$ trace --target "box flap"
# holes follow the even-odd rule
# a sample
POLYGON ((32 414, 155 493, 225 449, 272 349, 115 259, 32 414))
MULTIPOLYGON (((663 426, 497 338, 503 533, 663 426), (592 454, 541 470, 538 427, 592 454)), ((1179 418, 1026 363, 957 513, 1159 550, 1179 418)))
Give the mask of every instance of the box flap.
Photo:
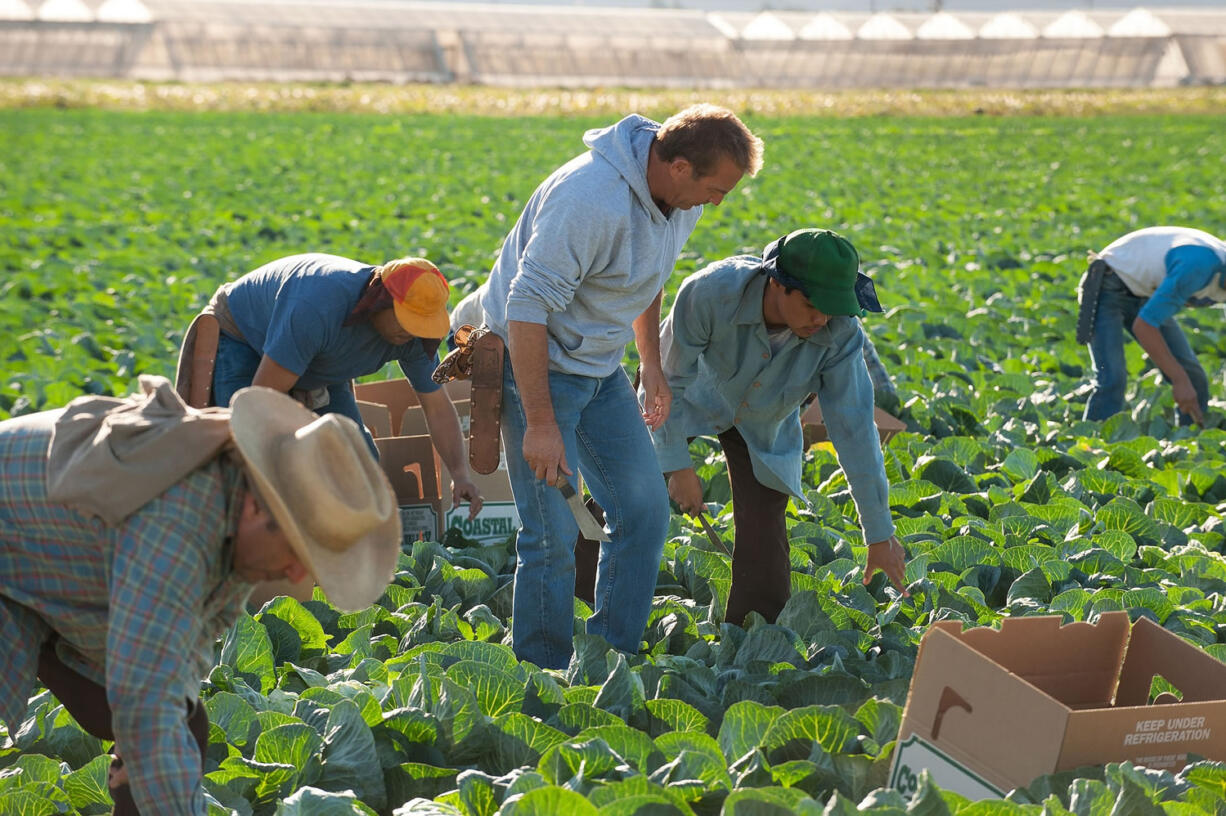
POLYGON ((354 386, 354 394, 357 399, 386 406, 391 418, 391 436, 400 436, 400 422, 407 407, 411 405, 418 405, 419 401, 416 392, 405 378, 366 383, 359 383, 354 386))
POLYGON ((1143 616, 1133 625, 1131 637, 1120 674, 1119 685, 1115 700, 1116 706, 1143 706, 1148 704, 1151 685, 1154 675, 1160 675, 1181 691, 1183 703, 1226 699, 1226 665, 1199 648, 1143 616))
MULTIPOLYGON (((410 383, 405 378, 400 378, 373 382, 358 383, 353 386, 356 399, 386 406, 391 418, 391 429, 390 436, 415 435, 402 432, 400 424, 408 407, 421 405, 417 393, 410 383)), ((444 388, 453 402, 470 399, 471 383, 466 380, 455 380, 445 384, 444 388)))
POLYGON ((429 435, 404 437, 400 436, 375 439, 380 456, 380 464, 387 475, 400 503, 406 504, 440 499, 441 494, 439 488, 439 464, 429 435))
POLYGON ((1129 633, 1129 618, 1127 612, 1109 612, 1101 614, 1096 624, 1077 622, 1064 625, 1060 616, 1006 618, 999 631, 987 627, 968 629, 957 636, 961 641, 1064 704, 1074 708, 1107 705, 1113 697, 1129 633))
POLYGON ((391 416, 386 406, 381 404, 357 399, 356 403, 364 425, 374 438, 391 437, 391 416))
POLYGON ((400 435, 411 436, 428 434, 429 430, 426 421, 423 407, 419 405, 413 405, 406 408, 400 420, 399 429, 400 435))
POLYGON ((1029 783, 1034 777, 1055 770, 1069 714, 1067 708, 1021 678, 1013 675, 944 628, 930 628, 921 641, 899 736, 900 742, 914 733, 1003 790, 1029 783))
MULTIPOLYGON (((400 422, 399 429, 399 435, 410 436, 430 433, 428 427, 423 407, 419 405, 413 405, 406 408, 400 422)), ((457 413, 462 435, 467 437, 471 404, 467 398, 453 398, 453 406, 457 413)))

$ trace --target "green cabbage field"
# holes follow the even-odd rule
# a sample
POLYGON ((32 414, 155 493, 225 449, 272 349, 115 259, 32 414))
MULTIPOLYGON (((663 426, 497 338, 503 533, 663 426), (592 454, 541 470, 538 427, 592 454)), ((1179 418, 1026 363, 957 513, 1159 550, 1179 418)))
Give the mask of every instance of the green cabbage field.
MULTIPOLYGON (((406 548, 395 583, 375 607, 343 615, 323 601, 274 600, 229 632, 203 690, 212 724, 205 783, 213 814, 711 815, 808 814, 1226 816, 1226 762, 1196 761, 1174 774, 1118 763, 1044 777, 1000 800, 971 803, 922 779, 912 794, 883 789, 920 638, 935 620, 997 626, 1003 617, 1050 614, 1085 622, 1110 609, 1148 617, 1226 661, 1226 321, 1221 307, 1184 311, 1179 318, 1211 378, 1214 400, 1205 430, 1173 427, 1170 392, 1132 343, 1130 411, 1098 424, 1080 420, 1089 385, 1089 354, 1074 342, 1075 291, 1086 253, 1137 227, 1176 223, 1226 235, 1222 188, 1226 115, 853 116, 745 115, 766 144, 765 168, 703 217, 669 286, 712 260, 761 247, 798 226, 833 227, 855 242, 887 310, 864 321, 900 392, 909 429, 886 446, 892 505, 909 557, 909 599, 878 578, 861 586, 864 551, 854 506, 833 450, 820 444, 805 455, 809 503, 789 509, 793 597, 775 625, 753 615, 744 629, 721 623, 731 561, 690 518, 674 514, 642 654, 629 658, 580 633, 588 608, 576 600, 576 658, 565 673, 517 662, 508 645, 513 542, 483 547, 456 537, 406 548)), ((115 111, 0 109, 0 418, 57 406, 81 393, 128 393, 140 372, 171 375, 183 329, 218 284, 280 255, 321 250, 377 263, 409 253, 431 257, 453 283, 453 303, 485 278, 500 241, 539 180, 581 149, 582 131, 618 117, 115 111)), ((0 814, 108 813, 105 751, 45 691, 32 700, 27 719, 0 731, 0 814)), ((700 467, 717 530, 732 543, 728 482, 721 456, 700 467)))

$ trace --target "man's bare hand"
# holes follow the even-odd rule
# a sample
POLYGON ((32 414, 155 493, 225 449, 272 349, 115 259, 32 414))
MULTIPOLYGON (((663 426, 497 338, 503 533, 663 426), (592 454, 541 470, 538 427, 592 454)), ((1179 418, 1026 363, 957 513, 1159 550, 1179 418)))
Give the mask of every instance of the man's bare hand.
POLYGON ((1172 384, 1172 392, 1174 401, 1179 409, 1190 416, 1200 426, 1204 426, 1204 418, 1195 389, 1189 380, 1185 379, 1172 384))
POLYGON ((696 515, 704 510, 703 495, 703 484, 693 468, 670 472, 667 481, 669 496, 680 508, 683 512, 692 515, 696 515))
POLYGON ((574 475, 565 460, 565 449, 561 434, 556 422, 536 425, 530 423, 525 431, 522 449, 524 458, 532 469, 537 479, 543 480, 551 486, 555 483, 559 472, 569 476, 574 475))
POLYGON ((650 430, 657 430, 667 419, 671 410, 672 394, 662 370, 656 366, 642 365, 640 369, 641 382, 644 392, 644 398, 642 408, 642 415, 645 423, 650 430))
POLYGON ((901 591, 904 597, 910 597, 909 592, 904 588, 905 574, 905 552, 903 547, 896 537, 892 536, 887 540, 869 544, 864 575, 863 584, 867 585, 878 570, 882 571, 896 588, 901 591))
POLYGON ((453 509, 463 501, 468 501, 470 505, 468 516, 469 521, 474 519, 480 511, 483 505, 483 497, 474 482, 469 477, 453 478, 452 489, 453 509))

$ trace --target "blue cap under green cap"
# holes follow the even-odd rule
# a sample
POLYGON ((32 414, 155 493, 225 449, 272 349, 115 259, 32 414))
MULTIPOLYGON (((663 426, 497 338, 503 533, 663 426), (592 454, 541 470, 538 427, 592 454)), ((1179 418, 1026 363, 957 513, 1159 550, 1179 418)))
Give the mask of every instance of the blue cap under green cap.
POLYGON ((870 279, 859 272, 859 256, 854 246, 844 237, 830 230, 808 228, 794 231, 767 245, 763 257, 763 271, 787 287, 801 290, 816 309, 828 315, 862 315, 865 310, 882 311, 870 279))

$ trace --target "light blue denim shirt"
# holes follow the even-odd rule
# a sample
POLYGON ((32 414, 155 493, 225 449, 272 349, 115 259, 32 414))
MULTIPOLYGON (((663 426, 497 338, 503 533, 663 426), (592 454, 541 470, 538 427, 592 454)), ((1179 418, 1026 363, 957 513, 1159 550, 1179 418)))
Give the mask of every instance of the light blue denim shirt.
POLYGON ((803 498, 801 483, 803 437, 799 416, 801 403, 809 393, 817 393, 828 432, 850 486, 867 542, 885 541, 894 531, 888 498, 888 484, 873 412, 873 388, 863 357, 864 334, 856 317, 837 316, 808 339, 792 334, 778 352, 772 354, 761 307, 767 278, 759 273, 760 258, 740 255, 711 265, 683 281, 670 313, 661 326, 661 361, 674 397, 669 418, 652 436, 663 473, 691 467, 687 438, 720 433, 735 426, 747 443, 756 479, 767 487, 803 498))

